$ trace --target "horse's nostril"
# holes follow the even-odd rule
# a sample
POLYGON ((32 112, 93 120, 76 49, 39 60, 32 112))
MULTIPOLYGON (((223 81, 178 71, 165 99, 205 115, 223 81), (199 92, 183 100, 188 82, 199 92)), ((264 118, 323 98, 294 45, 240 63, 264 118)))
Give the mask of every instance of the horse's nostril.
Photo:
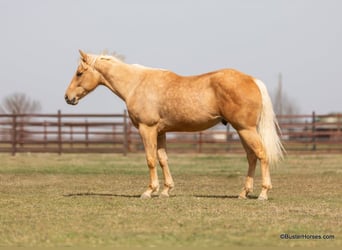
POLYGON ((78 104, 77 103, 77 98, 75 97, 74 96, 71 100, 66 94, 65 97, 64 96, 66 102, 69 104, 74 105, 78 104))

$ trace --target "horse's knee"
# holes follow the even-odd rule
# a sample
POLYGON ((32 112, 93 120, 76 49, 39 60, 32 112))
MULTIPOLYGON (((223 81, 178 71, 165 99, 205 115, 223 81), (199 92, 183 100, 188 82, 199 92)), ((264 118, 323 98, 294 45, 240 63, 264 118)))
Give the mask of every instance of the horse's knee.
POLYGON ((147 164, 149 168, 154 168, 156 165, 156 161, 155 157, 149 156, 146 157, 147 164))
POLYGON ((167 158, 159 158, 159 162, 161 167, 164 168, 168 163, 168 162, 167 158))
POLYGON ((159 149, 157 153, 158 155, 158 160, 161 166, 162 167, 166 166, 168 163, 168 159, 167 155, 165 151, 160 151, 159 149))

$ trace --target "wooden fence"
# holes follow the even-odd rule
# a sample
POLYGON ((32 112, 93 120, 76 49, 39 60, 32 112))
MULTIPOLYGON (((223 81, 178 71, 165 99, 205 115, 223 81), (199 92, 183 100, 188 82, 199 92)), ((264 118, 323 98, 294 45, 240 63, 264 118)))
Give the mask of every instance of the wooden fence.
MULTIPOLYGON (((143 146, 138 132, 131 124, 126 112, 119 114, 62 114, 59 110, 57 114, 0 114, 0 152, 6 152, 14 155, 20 152, 51 152, 60 154, 65 153, 126 153, 143 152, 143 146)), ((313 112, 309 115, 295 115, 278 117, 282 133, 281 137, 286 149, 289 153, 294 152, 305 153, 309 152, 322 153, 342 153, 342 114, 326 115, 317 115, 313 112)), ((193 133, 171 133, 167 134, 168 151, 184 153, 188 152, 205 153, 224 153, 228 152, 237 153, 244 152, 236 132, 232 127, 221 124, 209 130, 193 133)))

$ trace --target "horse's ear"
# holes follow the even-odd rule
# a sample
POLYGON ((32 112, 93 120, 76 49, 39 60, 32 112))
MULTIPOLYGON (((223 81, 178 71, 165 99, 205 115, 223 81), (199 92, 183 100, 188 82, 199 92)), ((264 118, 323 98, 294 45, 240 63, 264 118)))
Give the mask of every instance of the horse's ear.
POLYGON ((81 50, 79 50, 79 52, 81 56, 81 58, 83 62, 87 62, 88 58, 88 55, 81 50))
POLYGON ((82 61, 80 63, 83 69, 86 70, 88 69, 88 65, 84 60, 83 62, 83 58, 82 61))

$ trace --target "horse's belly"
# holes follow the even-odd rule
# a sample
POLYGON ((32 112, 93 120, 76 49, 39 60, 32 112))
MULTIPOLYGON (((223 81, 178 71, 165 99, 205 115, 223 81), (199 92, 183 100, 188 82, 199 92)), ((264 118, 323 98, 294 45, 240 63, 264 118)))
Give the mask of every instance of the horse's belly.
POLYGON ((221 117, 216 115, 204 114, 202 112, 198 112, 189 113, 185 114, 181 112, 172 112, 168 113, 167 117, 163 117, 160 124, 163 131, 167 132, 168 131, 199 131, 207 129, 215 125, 221 121, 221 117))

